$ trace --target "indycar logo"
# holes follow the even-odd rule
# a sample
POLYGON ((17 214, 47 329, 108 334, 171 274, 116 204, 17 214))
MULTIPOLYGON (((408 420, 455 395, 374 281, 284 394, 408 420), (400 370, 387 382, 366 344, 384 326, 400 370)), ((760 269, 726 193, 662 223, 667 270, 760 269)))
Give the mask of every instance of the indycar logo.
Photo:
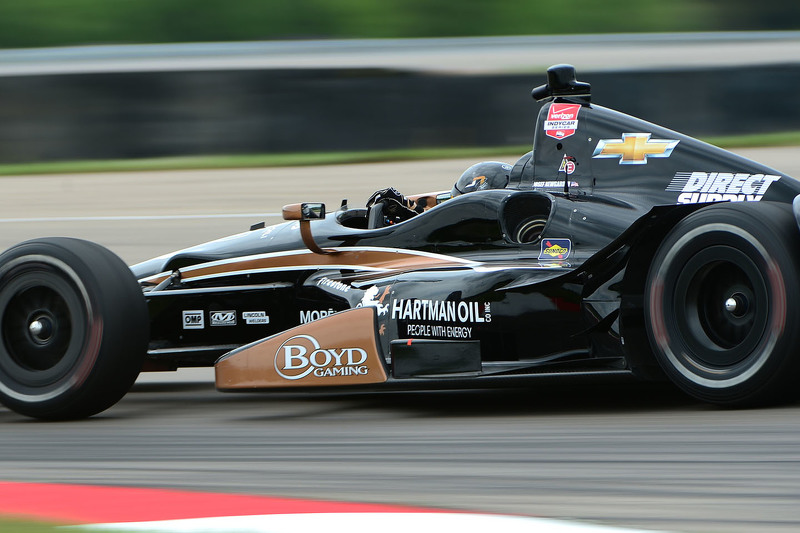
POLYGON ((546 239, 541 242, 541 248, 538 260, 562 260, 567 258, 571 251, 571 241, 568 239, 546 239))
POLYGON ((548 113, 548 117, 544 124, 544 131, 547 136, 557 139, 563 139, 572 135, 576 132, 578 125, 578 114, 580 110, 580 104, 565 104, 553 103, 550 107, 548 113))
POLYGON ((669 158, 680 140, 658 139, 650 139, 651 133, 622 133, 622 139, 600 139, 592 155, 593 158, 619 158, 619 165, 634 164, 647 164, 648 158, 669 158))
POLYGON ((665 190, 679 192, 677 204, 690 204, 728 201, 735 202, 760 201, 773 183, 779 180, 781 176, 765 174, 733 173, 720 172, 677 172, 665 190))
POLYGON ((275 355, 274 368, 281 377, 287 380, 298 380, 312 375, 320 378, 365 375, 369 374, 369 369, 366 363, 368 356, 365 350, 357 347, 339 348, 322 348, 317 339, 309 335, 296 335, 283 342, 279 347, 275 355))
POLYGON ((236 319, 236 311, 230 310, 232 311, 216 311, 210 313, 210 326, 235 326, 237 322, 236 319))

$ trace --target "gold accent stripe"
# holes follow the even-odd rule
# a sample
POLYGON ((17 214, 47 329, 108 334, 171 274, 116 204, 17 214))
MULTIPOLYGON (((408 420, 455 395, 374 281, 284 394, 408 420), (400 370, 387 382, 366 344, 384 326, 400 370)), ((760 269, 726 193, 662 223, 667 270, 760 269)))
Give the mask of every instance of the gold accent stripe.
MULTIPOLYGON (((447 256, 420 252, 416 253, 398 249, 370 248, 350 250, 346 248, 334 248, 339 253, 327 255, 316 254, 306 250, 298 253, 280 253, 245 257, 192 266, 181 270, 181 280, 189 280, 208 277, 217 277, 236 274, 243 271, 255 271, 271 269, 306 267, 310 269, 332 267, 360 267, 373 270, 378 269, 390 271, 404 271, 421 269, 463 266, 473 266, 477 263, 447 256)), ((156 284, 166 279, 170 274, 165 272, 140 280, 143 282, 156 284)))

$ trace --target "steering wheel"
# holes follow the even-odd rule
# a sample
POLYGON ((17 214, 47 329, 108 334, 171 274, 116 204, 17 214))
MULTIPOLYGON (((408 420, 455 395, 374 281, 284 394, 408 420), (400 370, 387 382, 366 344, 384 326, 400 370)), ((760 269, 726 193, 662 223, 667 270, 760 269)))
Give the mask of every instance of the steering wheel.
POLYGON ((404 221, 418 214, 408 207, 406 199, 395 188, 388 188, 376 192, 367 200, 368 216, 368 221, 367 225, 368 229, 374 229, 396 224, 404 221))

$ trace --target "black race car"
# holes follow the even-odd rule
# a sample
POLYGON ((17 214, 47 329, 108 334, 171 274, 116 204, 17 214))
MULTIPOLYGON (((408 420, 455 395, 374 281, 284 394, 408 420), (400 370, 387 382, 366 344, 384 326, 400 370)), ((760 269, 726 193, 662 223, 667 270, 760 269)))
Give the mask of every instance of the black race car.
POLYGON ((632 374, 648 379, 669 379, 692 396, 712 403, 741 406, 793 399, 800 376, 800 184, 785 174, 665 128, 590 103, 590 85, 576 81, 574 67, 560 64, 547 70, 547 84, 533 90, 534 99, 546 101, 538 116, 532 151, 502 173, 480 173, 480 166, 449 193, 423 194, 407 199, 393 191, 380 191, 365 209, 344 206, 329 215, 322 204, 304 203, 284 208, 285 222, 172 253, 128 268, 115 255, 94 243, 66 238, 37 239, 17 245, 0 255, 0 398, 8 408, 32 417, 51 419, 85 417, 104 410, 122 398, 141 371, 215 365, 217 387, 224 391, 284 387, 373 386, 400 382, 480 386, 488 380, 503 383, 545 374, 632 374))

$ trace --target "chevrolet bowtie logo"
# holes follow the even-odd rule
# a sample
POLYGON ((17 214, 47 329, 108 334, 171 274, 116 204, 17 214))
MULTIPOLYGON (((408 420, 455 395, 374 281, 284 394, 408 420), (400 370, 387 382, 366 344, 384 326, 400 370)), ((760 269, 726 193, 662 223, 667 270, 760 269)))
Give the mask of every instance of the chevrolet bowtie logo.
POLYGON ((668 158, 680 140, 658 139, 650 139, 651 133, 622 133, 622 139, 600 139, 593 153, 592 158, 620 158, 619 164, 646 164, 648 157, 668 158))

